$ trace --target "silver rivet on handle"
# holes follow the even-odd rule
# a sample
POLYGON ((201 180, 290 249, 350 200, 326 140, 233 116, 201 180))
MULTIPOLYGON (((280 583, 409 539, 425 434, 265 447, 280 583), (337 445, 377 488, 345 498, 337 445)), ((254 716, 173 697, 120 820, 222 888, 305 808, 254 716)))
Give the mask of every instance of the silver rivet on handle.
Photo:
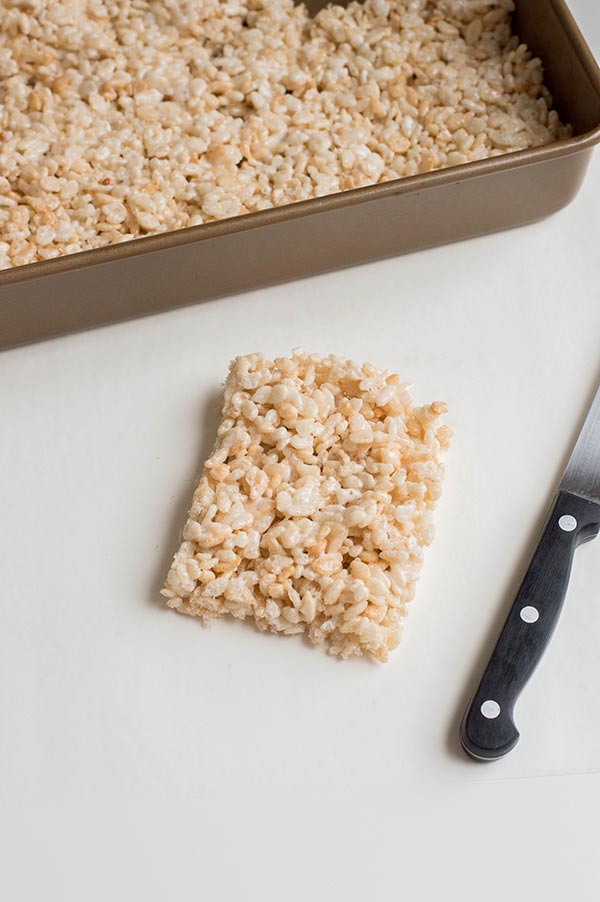
POLYGON ((575 530, 578 524, 576 518, 571 515, 564 515, 560 517, 558 523, 559 527, 564 531, 571 532, 575 530))
POLYGON ((489 699, 484 701, 480 709, 482 715, 488 719, 494 719, 498 717, 501 710, 500 706, 497 701, 489 699))
POLYGON ((521 609, 520 614, 521 619, 526 623, 531 624, 535 623, 539 618, 539 613, 538 609, 532 606, 526 606, 521 609))

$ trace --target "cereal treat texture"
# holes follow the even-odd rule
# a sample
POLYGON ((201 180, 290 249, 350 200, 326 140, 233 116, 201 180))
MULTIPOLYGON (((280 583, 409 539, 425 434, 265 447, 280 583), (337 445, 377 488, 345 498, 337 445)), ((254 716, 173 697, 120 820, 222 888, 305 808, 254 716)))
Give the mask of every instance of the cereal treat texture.
POLYGON ((438 423, 447 406, 438 402, 415 408, 406 387, 395 374, 333 356, 323 358, 296 350, 290 358, 266 359, 261 353, 236 358, 231 364, 216 446, 206 464, 163 593, 172 609, 210 621, 225 615, 253 619, 259 629, 287 635, 304 633, 314 645, 327 644, 330 652, 344 658, 367 653, 383 663, 399 641, 403 622, 422 565, 423 549, 433 538, 431 512, 440 497, 443 468, 439 457, 450 441, 450 429, 438 423))
POLYGON ((0 269, 250 213, 543 145, 570 136, 571 128, 561 123, 543 79, 542 63, 511 31, 512 0, 375 0, 328 5, 312 18, 303 4, 281 0, 0 0, 0 269))

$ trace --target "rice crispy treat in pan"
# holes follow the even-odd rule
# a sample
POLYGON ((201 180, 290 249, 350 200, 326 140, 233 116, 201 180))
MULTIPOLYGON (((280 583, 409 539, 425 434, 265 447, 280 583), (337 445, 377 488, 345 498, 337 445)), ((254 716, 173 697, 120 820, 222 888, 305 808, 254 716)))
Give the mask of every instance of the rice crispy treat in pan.
POLYGON ((296 350, 291 358, 266 359, 261 353, 236 358, 231 364, 216 445, 206 464, 163 592, 170 607, 208 622, 223 615, 253 619, 259 629, 286 635, 305 634, 315 646, 325 643, 331 653, 343 657, 367 654, 384 663, 399 641, 403 622, 422 565, 423 549, 433 539, 432 512, 440 496, 443 470, 440 455, 448 445, 452 432, 438 421, 447 406, 438 402, 415 408, 406 387, 395 374, 333 356, 323 358, 296 350))

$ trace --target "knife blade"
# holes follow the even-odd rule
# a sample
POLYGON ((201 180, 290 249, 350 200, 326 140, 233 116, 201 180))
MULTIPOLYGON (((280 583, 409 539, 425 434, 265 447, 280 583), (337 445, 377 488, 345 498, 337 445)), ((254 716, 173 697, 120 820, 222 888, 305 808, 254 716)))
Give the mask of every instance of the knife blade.
POLYGON ((514 721, 514 706, 524 687, 538 664, 551 639, 566 596, 575 549, 600 533, 600 391, 599 387, 573 450, 529 565, 485 671, 464 715, 460 730, 460 737, 463 748, 470 757, 483 761, 501 758, 514 748, 520 735, 514 721))
POLYGON ((572 453, 560 484, 561 489, 600 504, 600 387, 599 387, 587 416, 572 453))

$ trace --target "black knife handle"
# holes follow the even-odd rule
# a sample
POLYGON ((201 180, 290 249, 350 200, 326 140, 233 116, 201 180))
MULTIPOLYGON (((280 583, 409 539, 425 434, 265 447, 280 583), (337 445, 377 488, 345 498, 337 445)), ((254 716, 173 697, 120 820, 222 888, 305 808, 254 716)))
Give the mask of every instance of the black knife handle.
POLYGON ((513 719, 514 706, 522 690, 541 658, 551 638, 565 598, 575 549, 581 543, 596 536, 600 530, 600 505, 564 491, 560 491, 549 514, 533 557, 477 690, 467 709, 461 725, 461 740, 464 750, 475 759, 490 760, 502 757, 516 745, 519 735, 513 719))

